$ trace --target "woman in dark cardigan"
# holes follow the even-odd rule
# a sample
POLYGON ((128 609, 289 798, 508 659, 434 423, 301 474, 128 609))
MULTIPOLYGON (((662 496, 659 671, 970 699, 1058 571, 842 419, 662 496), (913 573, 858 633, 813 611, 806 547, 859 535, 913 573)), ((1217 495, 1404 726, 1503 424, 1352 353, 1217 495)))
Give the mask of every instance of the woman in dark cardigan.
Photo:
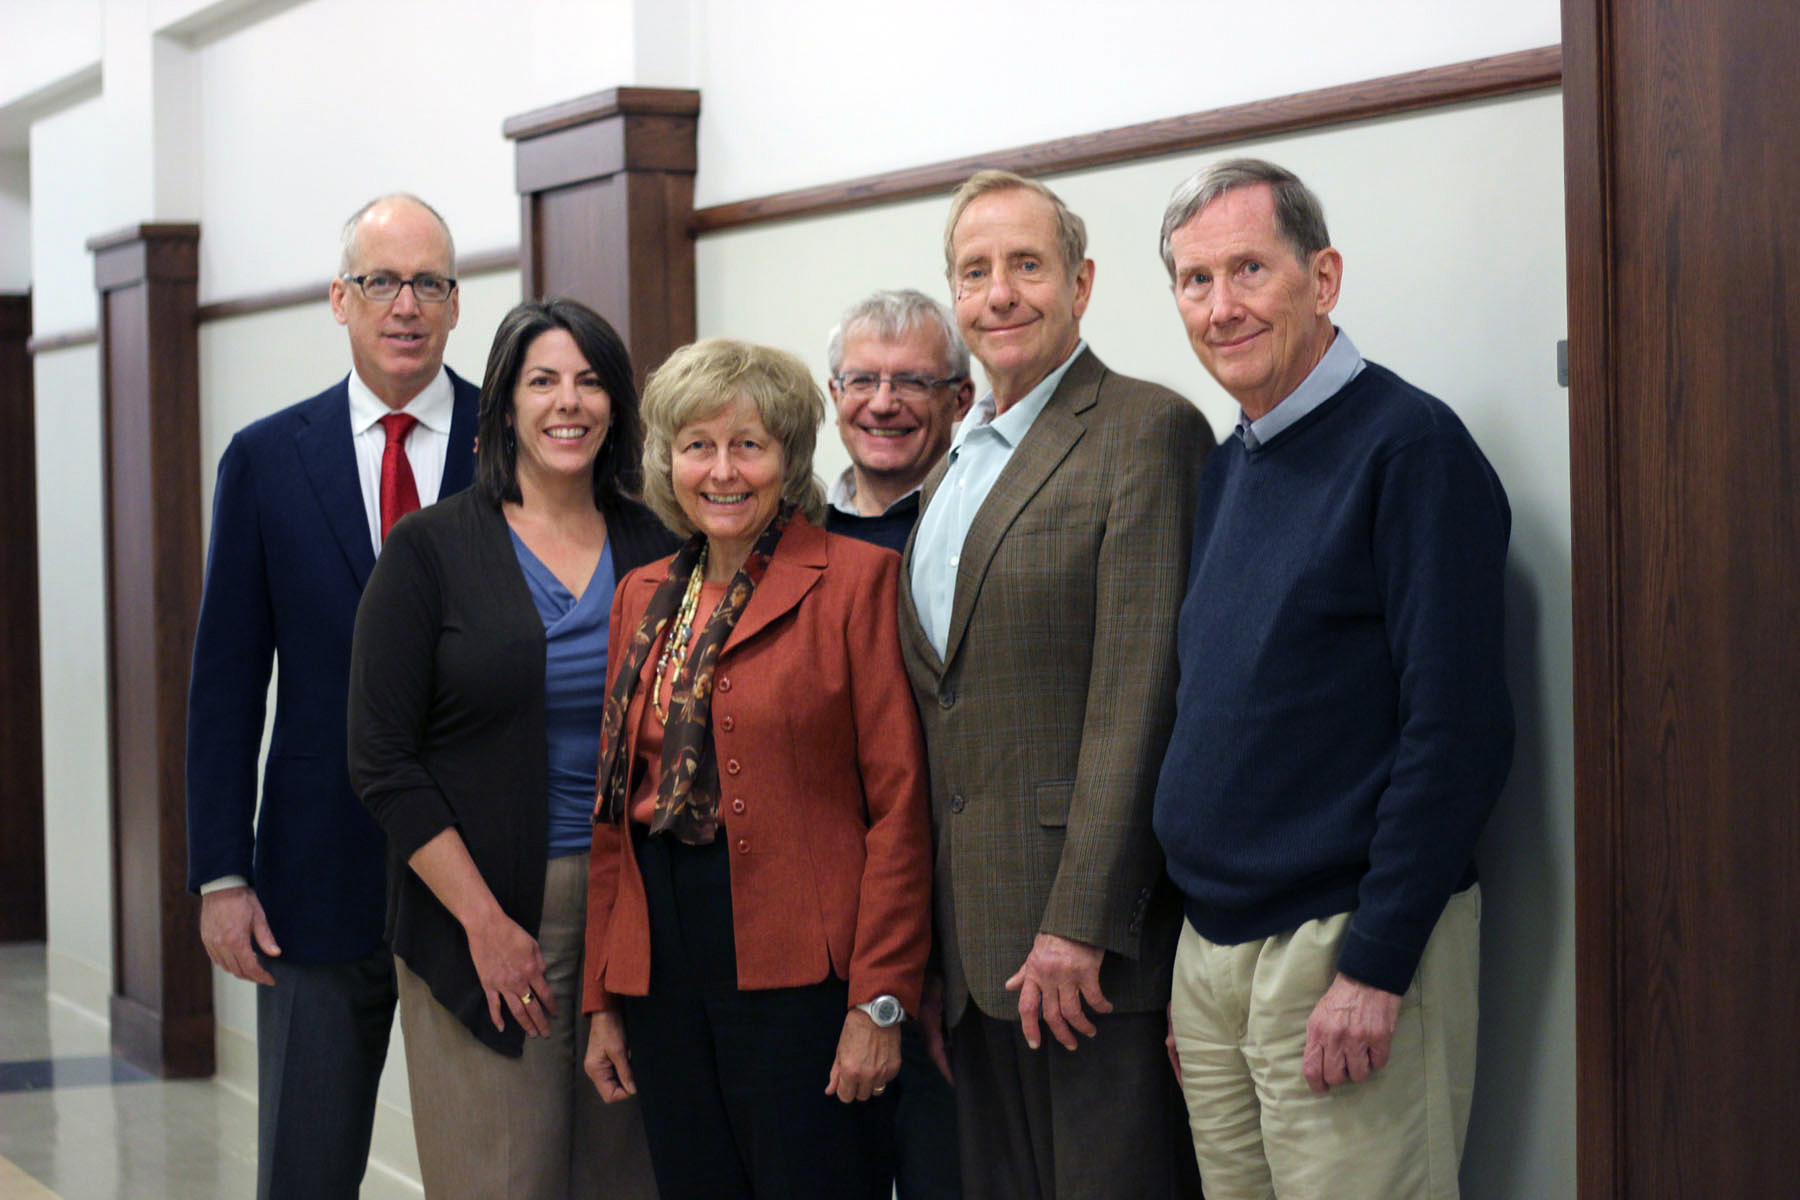
POLYGON ((482 387, 475 486, 400 522, 385 546, 359 607, 353 646, 349 714, 350 771, 357 791, 390 839, 387 933, 396 955, 414 1123, 426 1193, 431 1197, 655 1196, 637 1110, 603 1107, 580 1069, 586 1034, 580 1003, 585 887, 612 592, 620 575, 671 550, 672 538, 632 497, 642 436, 632 373, 624 345, 609 324, 579 303, 563 300, 519 305, 501 321, 482 387))

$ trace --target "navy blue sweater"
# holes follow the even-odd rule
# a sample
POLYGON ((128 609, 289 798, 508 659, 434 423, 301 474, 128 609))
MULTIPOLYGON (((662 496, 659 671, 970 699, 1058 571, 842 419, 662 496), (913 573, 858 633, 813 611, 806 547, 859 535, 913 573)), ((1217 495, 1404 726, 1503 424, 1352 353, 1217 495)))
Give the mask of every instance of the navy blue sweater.
POLYGON ((1230 437, 1207 460, 1201 480, 1188 589, 1179 617, 1180 679, 1177 714, 1155 799, 1155 828, 1195 929, 1214 943, 1235 944, 1289 930, 1308 920, 1356 910, 1337 965, 1346 976, 1404 994, 1446 899, 1474 881, 1473 847, 1511 765, 1513 726, 1502 663, 1502 587, 1511 515, 1501 484, 1460 420, 1440 402, 1372 362, 1337 394, 1258 450, 1230 437))
POLYGON ((828 531, 845 535, 886 547, 903 554, 906 541, 919 515, 920 494, 916 491, 898 501, 882 514, 873 517, 847 513, 833 506, 827 508, 825 526, 828 531))

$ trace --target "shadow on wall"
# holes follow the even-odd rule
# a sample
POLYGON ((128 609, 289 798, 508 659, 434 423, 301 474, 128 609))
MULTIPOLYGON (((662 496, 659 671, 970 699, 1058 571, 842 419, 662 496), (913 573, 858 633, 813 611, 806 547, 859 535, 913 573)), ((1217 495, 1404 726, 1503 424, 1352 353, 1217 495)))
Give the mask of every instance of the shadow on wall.
MULTIPOLYGON (((1568 668, 1544 660, 1543 596, 1550 594, 1551 582, 1534 578, 1516 548, 1505 580, 1507 671, 1518 730, 1510 778, 1477 851, 1483 907, 1477 1080, 1461 1177, 1464 1195, 1474 1200, 1557 1197, 1573 1177, 1572 1165, 1534 1161, 1518 1149, 1543 1142, 1537 1130, 1573 1120, 1572 1066, 1544 1053, 1548 1046, 1571 1043, 1569 997, 1553 984, 1566 973, 1557 962, 1569 950, 1570 865, 1565 856, 1572 834, 1572 794, 1557 782, 1552 749, 1555 688, 1545 676, 1568 668)), ((1515 524, 1514 547, 1523 540, 1515 524)))

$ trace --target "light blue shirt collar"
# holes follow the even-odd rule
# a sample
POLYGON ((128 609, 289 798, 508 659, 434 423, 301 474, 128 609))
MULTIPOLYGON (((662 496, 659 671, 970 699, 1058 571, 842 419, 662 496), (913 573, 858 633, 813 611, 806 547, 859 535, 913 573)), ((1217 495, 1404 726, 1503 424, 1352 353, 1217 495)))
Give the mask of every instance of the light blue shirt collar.
POLYGON ((1297 388, 1261 418, 1251 422, 1241 410, 1236 432, 1247 448, 1253 450, 1267 444, 1338 392, 1363 370, 1365 362, 1347 334, 1339 329, 1320 361, 1297 388))
POLYGON ((944 475, 921 516, 913 542, 910 564, 910 584, 921 625, 941 659, 947 656, 947 640, 963 546, 977 514, 1018 446, 1055 392, 1072 364, 1087 347, 1080 339, 1068 358, 1007 411, 995 416, 996 403, 991 391, 959 426, 953 438, 944 475))
POLYGON ((970 416, 959 424, 953 438, 950 453, 953 457, 975 429, 988 428, 1010 448, 1015 448, 1045 407, 1069 369, 1086 348, 1085 339, 1079 339, 1067 358, 1019 401, 1002 414, 996 415, 997 403, 992 391, 987 392, 977 403, 970 416))

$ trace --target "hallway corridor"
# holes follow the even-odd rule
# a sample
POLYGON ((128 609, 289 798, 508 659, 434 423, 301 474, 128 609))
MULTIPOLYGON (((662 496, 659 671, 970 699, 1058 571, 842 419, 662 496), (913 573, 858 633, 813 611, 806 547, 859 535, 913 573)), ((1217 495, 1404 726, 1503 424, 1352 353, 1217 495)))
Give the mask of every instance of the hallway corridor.
MULTIPOLYGON (((98 1016, 47 996, 44 946, 29 944, 0 945, 0 1200, 247 1200, 255 1194, 256 1125, 253 1099, 210 1080, 162 1081, 110 1056, 106 1023, 98 1016)), ((364 1200, 417 1200, 418 1187, 374 1167, 363 1183, 364 1200)))

